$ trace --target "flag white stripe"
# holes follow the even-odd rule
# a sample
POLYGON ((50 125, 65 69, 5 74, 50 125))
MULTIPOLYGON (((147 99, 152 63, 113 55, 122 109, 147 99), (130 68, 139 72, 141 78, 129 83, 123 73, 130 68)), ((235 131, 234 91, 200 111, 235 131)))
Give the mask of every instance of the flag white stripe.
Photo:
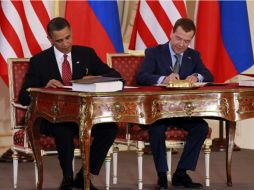
POLYGON ((178 10, 175 6, 173 2, 171 1, 159 1, 160 3, 167 15, 173 26, 175 24, 176 20, 177 20, 182 17, 181 16, 181 15, 178 10))
POLYGON ((54 5, 55 1, 43 0, 42 2, 47 11, 47 12, 49 16, 49 18, 52 18, 53 17, 54 9, 54 5))
POLYGON ((148 5, 147 2, 143 1, 141 1, 140 10, 140 14, 148 28, 150 29, 150 31, 158 44, 163 43, 164 43, 168 40, 167 36, 164 31, 157 19, 148 5))
MULTIPOLYGON (((32 6, 30 1, 23 1, 23 5, 24 5, 25 12, 30 28, 32 31, 41 49, 45 49, 50 47, 50 43, 47 39, 47 34, 44 29, 32 6), (32 27, 35 26, 37 27, 32 27)), ((29 55, 24 55, 27 56, 31 56, 29 55)))
MULTIPOLYGON (((2 5, 2 9, 4 14, 8 20, 11 24, 15 31, 18 37, 20 42, 22 45, 22 50, 24 55, 30 56, 31 54, 25 37, 23 25, 21 20, 17 11, 12 3, 7 1, 3 1, 1 5, 2 5)), ((16 44, 11 44, 14 45, 16 44)))

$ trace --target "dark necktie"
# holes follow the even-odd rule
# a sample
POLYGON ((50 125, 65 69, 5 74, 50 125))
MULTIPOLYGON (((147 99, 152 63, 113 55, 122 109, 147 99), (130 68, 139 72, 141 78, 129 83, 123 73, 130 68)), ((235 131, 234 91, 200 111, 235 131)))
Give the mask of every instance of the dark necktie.
POLYGON ((175 56, 176 60, 174 65, 173 72, 179 74, 180 66, 181 56, 182 55, 178 54, 173 55, 175 56))
POLYGON ((71 85, 70 80, 71 82, 72 76, 70 65, 68 59, 67 61, 67 56, 69 55, 64 54, 64 60, 62 66, 62 76, 63 84, 66 85, 71 85))

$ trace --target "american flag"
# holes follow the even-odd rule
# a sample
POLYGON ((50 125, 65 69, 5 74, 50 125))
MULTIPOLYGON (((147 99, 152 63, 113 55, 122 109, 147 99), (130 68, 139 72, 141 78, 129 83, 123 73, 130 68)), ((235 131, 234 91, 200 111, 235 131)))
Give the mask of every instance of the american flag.
POLYGON ((171 0, 151 1, 140 1, 138 7, 133 28, 130 42, 129 49, 138 50, 143 50, 149 47, 155 46, 155 45, 164 43, 168 41, 173 26, 176 20, 182 17, 187 17, 186 9, 184 1, 175 0, 177 1, 171 0))
POLYGON ((34 1, 22 0, 24 1, 0 1, 0 75, 6 84, 8 85, 8 73, 7 58, 19 58, 30 57, 46 48, 50 47, 50 43, 47 39, 46 26, 52 16, 54 3, 53 1, 44 0, 34 1))

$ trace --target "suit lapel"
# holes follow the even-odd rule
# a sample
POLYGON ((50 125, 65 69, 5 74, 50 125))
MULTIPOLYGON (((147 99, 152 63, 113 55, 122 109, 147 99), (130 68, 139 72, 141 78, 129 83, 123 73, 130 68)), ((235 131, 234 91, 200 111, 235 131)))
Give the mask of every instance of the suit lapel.
POLYGON ((54 53, 54 49, 53 46, 52 46, 49 52, 50 52, 49 57, 49 63, 51 63, 52 71, 51 71, 53 74, 55 79, 58 80, 62 81, 61 75, 57 64, 56 58, 54 53))
POLYGON ((162 64, 164 69, 166 70, 166 73, 172 73, 172 60, 171 55, 169 49, 169 42, 168 42, 162 46, 162 47, 161 63, 159 64, 162 64))
POLYGON ((80 71, 79 67, 81 63, 81 60, 79 54, 78 55, 76 50, 75 52, 75 45, 74 47, 73 45, 71 54, 72 56, 72 78, 74 79, 78 76, 80 76, 79 71, 80 71))
POLYGON ((186 75, 185 73, 191 70, 192 70, 193 64, 193 59, 190 55, 188 49, 184 52, 182 59, 182 61, 180 69, 180 75, 186 75))

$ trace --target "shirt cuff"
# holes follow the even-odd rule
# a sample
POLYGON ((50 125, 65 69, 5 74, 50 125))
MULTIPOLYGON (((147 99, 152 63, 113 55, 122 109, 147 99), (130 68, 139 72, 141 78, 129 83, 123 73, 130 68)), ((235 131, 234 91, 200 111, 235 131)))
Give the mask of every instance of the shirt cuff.
POLYGON ((165 76, 161 76, 157 81, 157 84, 161 84, 165 78, 165 76))
POLYGON ((198 82, 203 82, 204 78, 201 74, 197 73, 195 73, 191 75, 198 77, 196 78, 198 78, 198 82))

